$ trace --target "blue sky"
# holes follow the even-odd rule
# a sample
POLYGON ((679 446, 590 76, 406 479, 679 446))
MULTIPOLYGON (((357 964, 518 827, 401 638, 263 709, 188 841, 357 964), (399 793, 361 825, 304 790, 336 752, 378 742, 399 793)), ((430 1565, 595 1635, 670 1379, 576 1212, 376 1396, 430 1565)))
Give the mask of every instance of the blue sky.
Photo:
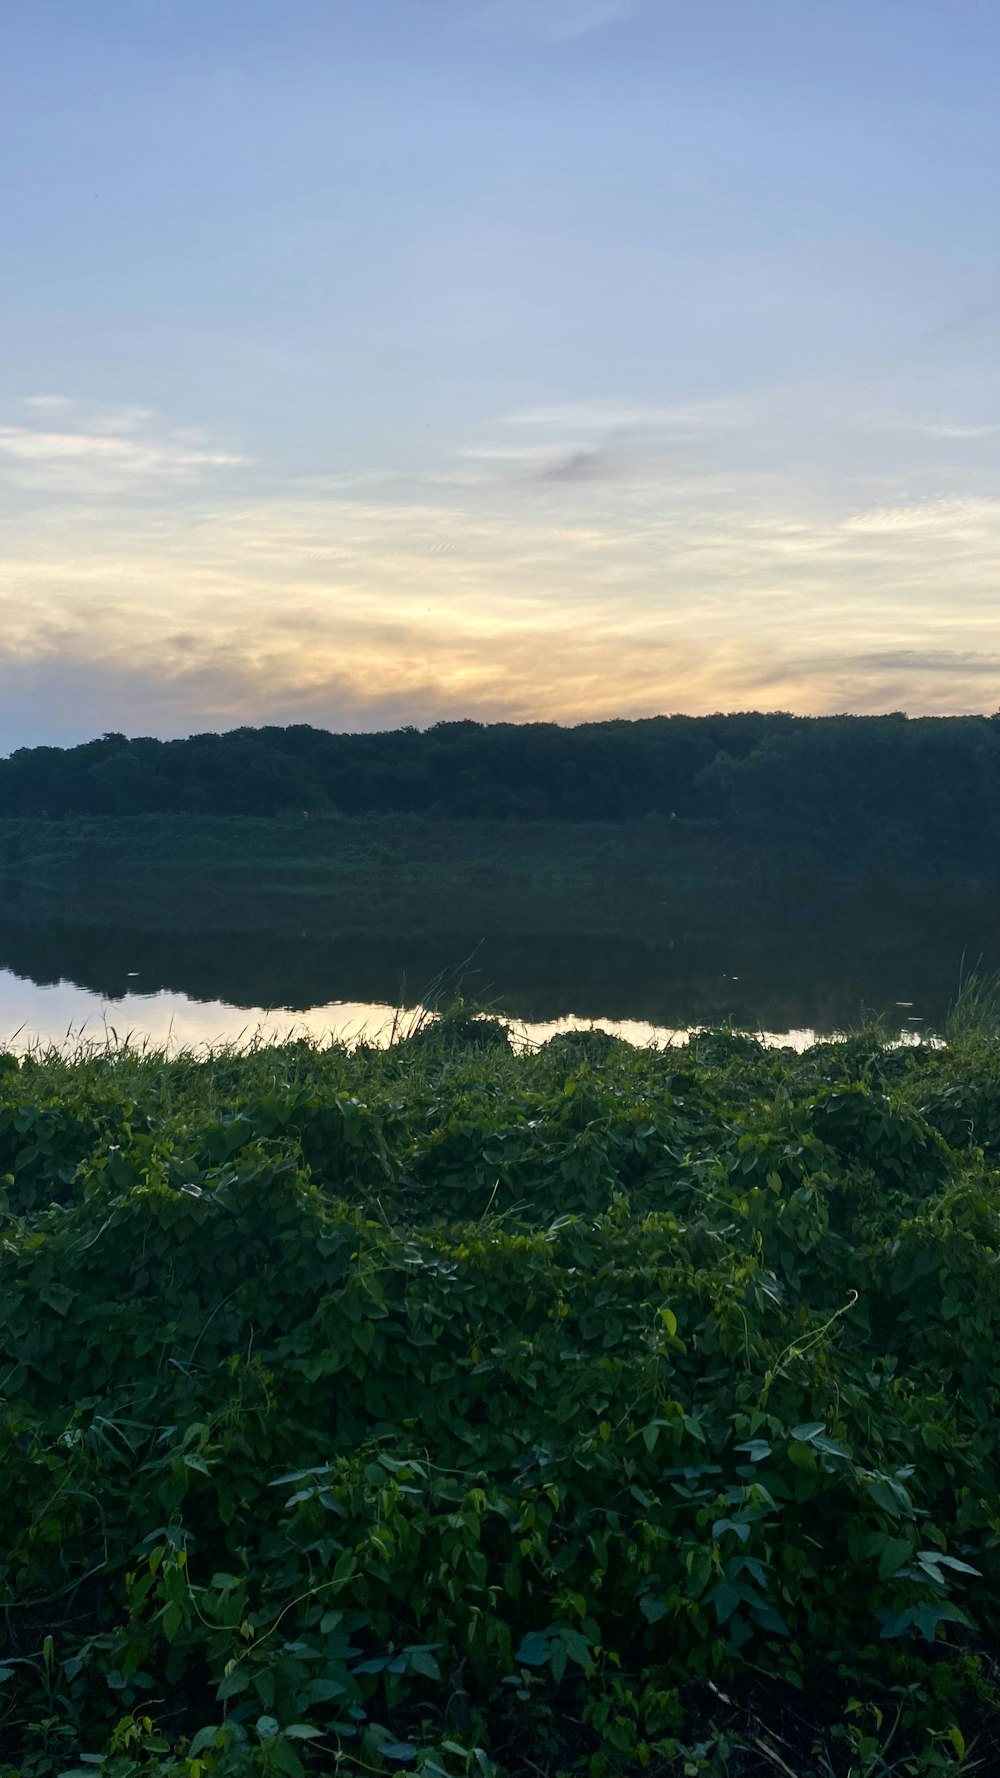
POLYGON ((0 291, 0 746, 78 739, 107 728, 167 734, 265 719, 367 728, 461 714, 558 718, 758 706, 800 709, 992 710, 1000 701, 1000 234, 1000 10, 989 0, 230 0, 37 0, 8 13, 0 78, 0 148, 5 166, 0 291))

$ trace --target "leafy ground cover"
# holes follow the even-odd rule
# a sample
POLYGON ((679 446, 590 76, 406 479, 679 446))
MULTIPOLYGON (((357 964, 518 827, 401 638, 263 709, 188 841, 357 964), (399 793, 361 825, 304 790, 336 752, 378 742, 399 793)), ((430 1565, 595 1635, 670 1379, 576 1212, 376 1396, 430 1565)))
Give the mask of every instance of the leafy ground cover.
POLYGON ((120 1051, 4 1059, 0 1068, 0 1636, 0 1772, 28 1778, 423 1772, 429 1776, 793 1773, 795 1778, 996 1771, 1000 1762, 1000 1413, 998 1322, 1000 1042, 967 1017, 948 1048, 890 1048, 873 1032, 794 1055, 728 1032, 703 1034, 683 1049, 638 1051, 599 1034, 557 1038, 536 1053, 512 1053, 502 1026, 455 1013, 380 1052, 294 1045, 200 1058, 120 1051))

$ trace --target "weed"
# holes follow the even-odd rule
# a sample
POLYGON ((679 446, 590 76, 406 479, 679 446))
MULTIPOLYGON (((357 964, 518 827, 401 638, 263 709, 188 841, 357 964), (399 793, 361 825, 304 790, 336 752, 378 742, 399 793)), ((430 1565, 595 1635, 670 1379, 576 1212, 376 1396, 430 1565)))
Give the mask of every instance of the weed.
POLYGON ((16 1778, 178 1778, 414 1772, 431 1778, 705 1776, 709 1778, 934 1778, 996 1769, 1000 1710, 992 1659, 1000 1629, 1000 1464, 996 1050, 966 1022, 952 1047, 890 1048, 875 1028, 796 1056, 721 1030, 669 1049, 638 1050, 595 1033, 519 1052, 447 983, 439 1018, 399 1030, 388 1048, 251 1044, 196 1057, 119 1044, 38 1051, 0 1070, 0 1597, 6 1639, 0 1673, 0 1774, 16 1778))

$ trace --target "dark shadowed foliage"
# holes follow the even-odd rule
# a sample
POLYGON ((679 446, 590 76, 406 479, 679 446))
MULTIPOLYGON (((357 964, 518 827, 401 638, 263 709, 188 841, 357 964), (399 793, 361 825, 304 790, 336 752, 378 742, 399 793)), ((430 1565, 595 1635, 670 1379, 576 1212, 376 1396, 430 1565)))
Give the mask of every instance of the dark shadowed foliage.
POLYGON ((856 852, 945 862, 995 860, 1000 832, 1000 722, 982 717, 908 719, 904 716, 811 718, 748 713, 694 718, 679 716, 585 724, 575 727, 452 722, 375 734, 335 734, 305 726, 244 729, 168 742, 112 734, 73 749, 23 748, 0 763, 0 817, 156 814, 419 814, 449 818, 557 821, 653 819, 721 823, 727 830, 856 852))
POLYGON ((0 1073, 0 1600, 0 1769, 6 1778, 226 1778, 415 1772, 430 1778, 691 1778, 932 1777, 998 1770, 1000 1216, 1000 1079, 995 984, 968 985, 951 1048, 890 1048, 874 1028, 796 1057, 723 1029, 679 1049, 640 1051, 593 1033, 520 1054, 467 1006, 381 1052, 289 1045, 199 1059, 126 1050, 4 1060, 0 1073))

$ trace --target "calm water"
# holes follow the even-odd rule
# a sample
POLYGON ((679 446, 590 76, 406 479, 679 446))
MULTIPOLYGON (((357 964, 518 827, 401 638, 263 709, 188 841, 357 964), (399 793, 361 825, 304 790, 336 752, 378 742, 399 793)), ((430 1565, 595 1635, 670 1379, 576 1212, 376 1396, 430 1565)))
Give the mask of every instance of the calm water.
MULTIPOLYGON (((80 1039, 138 1044, 147 1041, 170 1048, 216 1047, 225 1042, 238 1044, 263 1038, 278 1040, 306 1032, 322 1040, 388 1042, 398 1024, 397 1010, 383 1003, 335 1001, 300 1012, 287 1008, 235 1008, 221 1001, 198 1002, 183 994, 162 991, 149 995, 134 993, 109 1002, 67 983, 50 986, 29 985, 6 973, 0 977, 0 1002, 3 1012, 0 1046, 20 1050, 42 1043, 72 1044, 80 1039)), ((601 1026, 638 1045, 681 1039, 684 1034, 640 1020, 600 1020, 601 1026)), ((589 1027, 594 1021, 575 1014, 558 1020, 519 1022, 512 1027, 515 1042, 540 1043, 559 1031, 589 1027)), ((764 1035, 768 1040, 806 1047, 814 1039, 811 1031, 764 1035)))
POLYGON ((640 1043, 727 1020, 797 1046, 877 1013, 900 1035, 935 1031, 942 1023, 964 968, 1000 965, 1000 898, 995 891, 924 888, 834 897, 780 918, 713 915, 703 930, 678 930, 670 940, 603 940, 566 936, 494 938, 481 943, 460 934, 393 939, 362 935, 328 938, 254 933, 164 934, 108 927, 39 926, 0 920, 0 1045, 19 1047, 77 1037, 201 1045, 302 1031, 341 1038, 387 1035, 394 1015, 460 993, 492 1006, 535 1040, 575 1024, 598 1022, 640 1043))

